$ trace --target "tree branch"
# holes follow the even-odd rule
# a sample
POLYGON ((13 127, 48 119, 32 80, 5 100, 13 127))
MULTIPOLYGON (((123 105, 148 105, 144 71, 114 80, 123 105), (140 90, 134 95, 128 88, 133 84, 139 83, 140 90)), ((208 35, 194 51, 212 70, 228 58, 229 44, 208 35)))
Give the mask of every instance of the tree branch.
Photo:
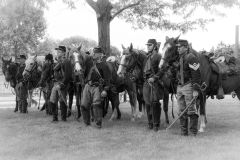
POLYGON ((94 9, 96 13, 99 13, 99 10, 97 6, 96 2, 95 2, 92 0, 86 0, 86 1, 88 4, 90 6, 94 9))
POLYGON ((118 15, 125 10, 132 7, 139 5, 142 0, 139 0, 137 3, 131 4, 124 7, 119 10, 112 16, 111 21, 118 15))

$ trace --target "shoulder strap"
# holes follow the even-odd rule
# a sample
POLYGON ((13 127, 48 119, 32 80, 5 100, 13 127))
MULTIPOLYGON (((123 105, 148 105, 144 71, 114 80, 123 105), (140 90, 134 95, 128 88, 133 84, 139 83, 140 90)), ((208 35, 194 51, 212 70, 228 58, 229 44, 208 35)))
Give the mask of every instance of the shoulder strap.
POLYGON ((97 68, 96 64, 92 64, 94 65, 95 72, 96 71, 100 77, 101 79, 102 77, 98 69, 97 68))

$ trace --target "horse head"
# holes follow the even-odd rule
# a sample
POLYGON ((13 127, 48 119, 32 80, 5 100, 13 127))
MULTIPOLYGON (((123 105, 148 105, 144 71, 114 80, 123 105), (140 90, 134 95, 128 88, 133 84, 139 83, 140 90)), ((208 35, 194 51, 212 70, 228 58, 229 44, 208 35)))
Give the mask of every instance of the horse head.
POLYGON ((177 45, 176 47, 177 41, 178 43, 179 36, 175 38, 172 38, 166 37, 166 42, 164 44, 163 49, 162 56, 161 60, 159 64, 159 68, 161 69, 167 65, 169 65, 169 63, 171 63, 176 60, 179 56, 177 49, 177 45))
POLYGON ((75 47, 71 48, 70 52, 69 50, 69 55, 72 66, 73 66, 74 74, 79 74, 83 75, 85 70, 85 66, 84 65, 87 53, 86 55, 86 53, 81 51, 82 45, 78 46, 80 47, 75 47))
POLYGON ((5 79, 8 83, 9 82, 15 77, 17 70, 17 66, 18 68, 17 64, 16 64, 12 62, 12 58, 8 59, 10 60, 4 60, 2 57, 2 62, 3 62, 2 66, 2 70, 5 77, 5 79))
POLYGON ((25 62, 25 68, 22 75, 23 75, 24 79, 29 79, 30 77, 35 78, 39 76, 41 74, 43 65, 44 63, 44 56, 40 56, 34 55, 36 56, 29 56, 27 60, 25 62))
POLYGON ((134 48, 133 50, 133 46, 131 42, 130 47, 126 48, 122 45, 122 49, 123 49, 119 67, 117 72, 118 76, 123 77, 124 77, 127 72, 132 72, 134 68, 135 68, 137 64, 139 52, 138 54, 134 48))

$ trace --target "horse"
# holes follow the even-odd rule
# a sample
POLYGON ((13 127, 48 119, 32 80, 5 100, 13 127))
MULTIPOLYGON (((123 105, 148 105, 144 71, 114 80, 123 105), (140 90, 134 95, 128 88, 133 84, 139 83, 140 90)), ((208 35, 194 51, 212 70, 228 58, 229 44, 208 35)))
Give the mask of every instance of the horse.
MULTIPOLYGON (((16 88, 15 88, 17 84, 16 77, 15 79, 18 68, 18 65, 16 63, 12 62, 12 58, 9 59, 11 60, 4 60, 2 57, 2 62, 3 62, 2 66, 2 70, 5 77, 6 82, 9 82, 11 87, 15 90, 15 93, 17 93, 16 90, 16 88)), ((19 111, 18 110, 18 106, 17 95, 16 96, 16 105, 14 111, 15 112, 19 111)))
MULTIPOLYGON (((206 96, 212 95, 216 95, 217 93, 218 88, 215 86, 219 84, 219 75, 212 69, 209 58, 203 54, 194 50, 194 49, 190 48, 190 52, 198 58, 200 63, 201 81, 202 85, 204 85, 206 89, 201 89, 201 92, 199 93, 200 105, 200 127, 199 131, 204 133, 204 129, 206 125, 205 123, 207 122, 206 117, 206 96)), ((162 59, 159 65, 159 68, 163 68, 167 65, 171 65, 174 61, 176 61, 179 56, 176 45, 178 42, 179 36, 175 38, 172 38, 166 37, 166 41, 163 48, 162 59)), ((234 90, 239 100, 240 98, 240 75, 238 75, 228 76, 227 80, 223 80, 222 84, 222 88, 223 88, 225 94, 229 94, 234 90)), ((240 66, 240 60, 236 60, 236 64, 240 66)))
MULTIPOLYGON (((25 66, 26 65, 22 75, 24 75, 23 76, 27 83, 27 88, 29 92, 30 93, 34 91, 32 90, 39 87, 39 82, 41 75, 42 70, 44 62, 44 56, 40 56, 34 55, 36 56, 28 56, 28 58, 25 62, 25 66)), ((29 93, 29 100, 28 107, 31 107, 32 98, 29 93)))
MULTIPOLYGON (((136 68, 134 67, 138 67, 141 71, 142 75, 143 75, 143 64, 144 60, 147 56, 145 51, 139 50, 134 49, 132 44, 131 42, 130 47, 126 48, 122 45, 123 52, 120 65, 117 72, 118 75, 124 77, 129 71, 130 73, 136 68)), ((166 126, 169 125, 168 111, 169 93, 175 93, 175 87, 173 82, 173 78, 169 75, 172 75, 170 71, 171 70, 167 70, 164 74, 161 79, 163 88, 163 109, 165 113, 165 124, 166 126)), ((143 84, 143 79, 141 84, 142 86, 143 84)), ((144 78, 142 77, 141 77, 142 79, 144 78)))
MULTIPOLYGON (((119 108, 119 92, 122 91, 122 86, 125 86, 124 90, 126 88, 129 94, 131 107, 132 109, 132 115, 131 120, 134 121, 135 119, 136 113, 136 96, 134 92, 134 87, 133 89, 128 86, 125 85, 129 84, 124 80, 116 79, 116 76, 115 79, 113 75, 114 71, 116 74, 116 70, 114 68, 115 62, 111 63, 112 62, 106 62, 108 65, 111 71, 111 73, 112 81, 117 82, 116 89, 114 91, 110 89, 110 90, 107 97, 111 102, 113 110, 113 113, 111 118, 109 119, 112 120, 114 116, 115 118, 115 108, 118 114, 117 117, 119 119, 121 118, 121 114, 119 108)), ((83 76, 84 80, 86 80, 88 74, 93 64, 93 57, 85 53, 81 52, 81 46, 80 46, 76 48, 72 48, 70 51, 70 59, 71 59, 76 62, 74 62, 75 66, 74 68, 76 72, 80 72, 78 73, 83 76)), ((105 112, 107 110, 108 102, 107 100, 105 104, 104 103, 105 108, 105 112)), ((112 88, 114 87, 109 87, 112 88)))
MULTIPOLYGON (((12 58, 8 59, 10 60, 5 60, 2 58, 3 65, 2 66, 2 70, 5 77, 5 80, 10 83, 11 87, 14 89, 16 96, 16 104, 14 112, 17 112, 18 110, 18 101, 17 96, 18 92, 16 86, 17 85, 16 76, 18 68, 19 67, 17 63, 12 62, 12 58)), ((32 91, 29 92, 29 97, 33 97, 32 96, 33 91, 32 91)), ((31 101, 32 104, 35 104, 36 107, 37 103, 36 101, 35 101, 31 101)))
POLYGON ((40 87, 43 87, 42 92, 43 92, 43 96, 45 101, 45 103, 41 109, 40 111, 44 110, 45 108, 46 110, 46 114, 48 115, 52 115, 52 112, 51 105, 49 105, 50 95, 51 95, 51 91, 54 85, 54 72, 53 68, 55 67, 56 63, 44 63, 42 70, 41 77, 40 81, 39 82, 40 87))

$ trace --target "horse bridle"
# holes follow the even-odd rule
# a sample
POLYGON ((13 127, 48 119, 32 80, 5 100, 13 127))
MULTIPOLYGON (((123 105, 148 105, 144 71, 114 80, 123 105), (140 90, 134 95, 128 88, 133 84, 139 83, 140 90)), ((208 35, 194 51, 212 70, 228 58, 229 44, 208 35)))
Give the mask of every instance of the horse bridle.
POLYGON ((118 64, 122 66, 125 67, 127 73, 132 73, 135 68, 137 65, 139 57, 139 54, 137 54, 137 58, 135 60, 135 57, 132 53, 131 55, 123 54, 124 55, 130 56, 132 58, 133 56, 133 59, 134 63, 130 65, 126 64, 128 65, 120 64, 122 63, 118 64))
POLYGON ((33 59, 34 61, 34 65, 31 69, 30 71, 26 69, 24 70, 30 74, 30 76, 29 76, 30 78, 35 70, 36 70, 37 73, 37 61, 33 59))

